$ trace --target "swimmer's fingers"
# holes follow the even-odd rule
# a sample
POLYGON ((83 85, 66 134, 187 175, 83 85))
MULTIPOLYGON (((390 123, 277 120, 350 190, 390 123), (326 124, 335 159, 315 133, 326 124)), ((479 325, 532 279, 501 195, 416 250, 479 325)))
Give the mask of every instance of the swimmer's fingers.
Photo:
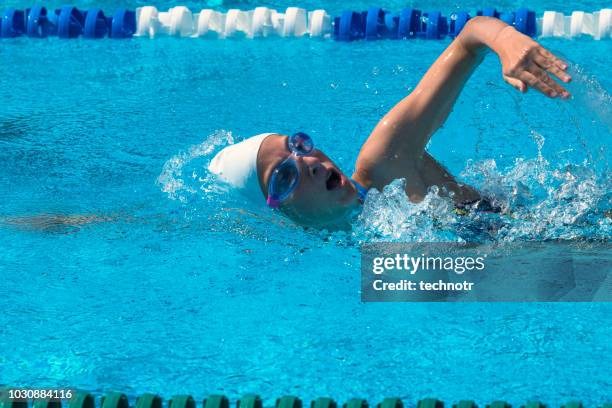
POLYGON ((550 97, 554 97, 558 95, 556 91, 549 85, 544 77, 550 79, 544 71, 540 70, 544 75, 542 75, 539 73, 533 73, 526 70, 520 74, 519 79, 531 87, 538 90, 546 95, 550 97))
POLYGON ((555 64, 545 57, 539 54, 534 57, 534 61, 543 69, 551 73, 564 82, 567 83, 571 81, 571 76, 561 69, 555 64))
POLYGON ((553 90, 553 92, 546 92, 547 96, 554 97, 560 96, 563 98, 569 97, 569 93, 558 83, 552 79, 546 71, 536 65, 531 67, 530 68, 530 72, 538 79, 541 84, 545 84, 549 88, 553 90))
POLYGON ((504 75, 503 78, 506 82, 522 93, 525 93, 527 90, 527 85, 522 81, 520 79, 514 78, 504 75))
POLYGON ((569 82, 572 78, 567 74, 565 72, 569 65, 557 57, 545 48, 540 46, 538 50, 540 55, 545 59, 550 62, 551 66, 556 68, 561 71, 567 76, 567 80, 566 80, 560 76, 558 77, 565 82, 569 82))
MULTIPOLYGON (((534 62, 542 69, 554 75, 562 81, 566 83, 571 82, 571 76, 564 71, 567 67, 567 65, 557 58, 553 56, 550 52, 541 47, 540 48, 533 58, 534 62)), ((559 85, 555 89, 565 98, 570 96, 569 92, 564 88, 559 85)))

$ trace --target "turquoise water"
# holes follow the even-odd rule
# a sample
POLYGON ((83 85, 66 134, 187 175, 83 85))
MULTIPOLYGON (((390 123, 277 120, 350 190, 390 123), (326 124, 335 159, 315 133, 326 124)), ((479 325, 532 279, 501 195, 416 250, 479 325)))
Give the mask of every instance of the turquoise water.
MULTIPOLYGON (((281 394, 294 393, 306 399, 328 394, 339 400, 358 395, 374 401, 393 394, 411 401, 430 395, 450 401, 471 397, 482 403, 503 397, 516 404, 535 397, 554 404, 576 397, 591 405, 610 399, 610 306, 606 304, 364 304, 359 301, 359 243, 375 241, 434 241, 608 240, 612 221, 603 214, 610 209, 610 58, 612 41, 546 40, 542 43, 577 64, 572 101, 549 101, 532 91, 523 97, 502 82, 498 62, 490 55, 467 85, 451 117, 430 143, 430 152, 461 178, 494 195, 516 215, 483 220, 481 215, 455 217, 446 201, 431 196, 420 206, 408 203, 396 183, 381 193, 372 193, 350 234, 305 231, 260 210, 244 211, 245 201, 217 184, 205 168, 212 155, 230 141, 265 131, 306 131, 348 173, 361 145, 382 114, 411 89, 448 42, 360 42, 343 45, 330 41, 268 39, 215 41, 160 38, 156 40, 109 41, 10 40, 0 42, 0 277, 0 384, 80 387, 96 391, 118 389, 133 395, 150 390, 164 395, 224 393, 233 398, 248 392, 259 392, 268 404, 281 394), (48 214, 74 216, 71 226, 62 224, 48 214)), ((571 11, 580 5, 548 3, 533 8, 571 11)), ((312 5, 341 11, 341 3, 321 2, 312 5)), ((584 3, 585 11, 604 8, 603 2, 584 3)), ((522 4, 509 2, 499 5, 514 9, 522 4)), ((446 4, 441 10, 456 10, 457 4, 446 4)), ((114 2, 96 3, 112 10, 114 2)))

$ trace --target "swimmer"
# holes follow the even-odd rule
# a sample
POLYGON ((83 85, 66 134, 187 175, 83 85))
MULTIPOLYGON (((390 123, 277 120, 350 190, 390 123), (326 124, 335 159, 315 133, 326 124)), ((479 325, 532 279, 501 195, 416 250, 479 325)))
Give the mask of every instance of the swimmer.
POLYGON ((282 213, 300 225, 332 229, 346 227, 349 218, 364 200, 368 190, 374 188, 380 190, 395 179, 406 179, 405 192, 412 203, 421 201, 432 186, 438 186, 440 193, 451 197, 457 208, 479 208, 491 211, 491 204, 473 188, 456 180, 425 148, 435 131, 441 127, 451 111, 464 85, 483 58, 486 50, 492 50, 501 60, 503 80, 522 93, 531 87, 551 98, 569 99, 570 94, 561 84, 553 80, 552 75, 565 84, 572 79, 566 72, 568 65, 532 39, 496 18, 476 17, 469 21, 461 32, 432 65, 412 92, 392 108, 379 122, 362 146, 356 161, 355 171, 350 177, 344 174, 325 153, 317 149, 309 135, 298 132, 292 135, 272 133, 261 134, 225 148, 212 159, 208 169, 223 180, 251 197, 282 213))

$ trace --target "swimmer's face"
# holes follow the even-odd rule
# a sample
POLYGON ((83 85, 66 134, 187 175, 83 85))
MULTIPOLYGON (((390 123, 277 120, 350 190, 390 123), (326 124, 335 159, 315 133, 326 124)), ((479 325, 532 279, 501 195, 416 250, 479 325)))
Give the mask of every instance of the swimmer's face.
MULTIPOLYGON (((333 227, 346 222, 346 217, 358 203, 358 192, 347 176, 320 150, 315 149, 309 156, 294 157, 300 172, 300 178, 298 186, 281 205, 281 210, 296 222, 305 225, 323 227, 333 227)), ((287 136, 281 135, 270 135, 263 142, 260 147, 257 159, 257 169, 259 176, 260 186, 267 198, 268 183, 274 169, 291 154, 287 147, 287 136)))

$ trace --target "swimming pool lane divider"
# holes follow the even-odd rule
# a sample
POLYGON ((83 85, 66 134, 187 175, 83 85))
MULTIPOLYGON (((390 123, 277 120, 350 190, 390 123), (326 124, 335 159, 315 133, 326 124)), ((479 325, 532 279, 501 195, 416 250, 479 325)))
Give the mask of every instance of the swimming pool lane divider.
MULTIPOLYGON (((119 392, 110 392, 100 398, 96 405, 96 396, 86 391, 74 391, 67 403, 67 408, 126 408, 130 408, 128 397, 124 394, 119 392)), ((162 408, 163 400, 159 395, 146 393, 137 397, 132 408, 162 408)), ((177 395, 168 400, 167 408, 197 408, 196 400, 190 395, 177 395)), ((3 390, 0 387, 0 408, 29 408, 29 400, 8 400, 8 387, 3 390)), ((225 395, 212 395, 202 400, 202 408, 230 408, 230 401, 225 395)), ((262 400, 259 395, 249 394, 236 401, 236 408, 263 408, 262 400)), ((303 401, 297 396, 284 396, 276 399, 274 408, 303 408, 303 401)), ((61 400, 43 399, 33 399, 31 408, 62 408, 61 400)), ((331 398, 321 397, 310 402, 310 408, 338 408, 338 403, 331 398)), ((416 408, 445 408, 444 402, 434 398, 428 398, 417 401, 416 408)), ((374 408, 404 408, 404 402, 399 398, 386 398, 381 402, 376 404, 374 408)), ((353 398, 342 404, 341 408, 370 408, 367 399, 353 398)), ((463 400, 450 405, 454 408, 479 408, 473 400, 463 400)), ((511 404, 501 400, 484 405, 484 408, 512 408, 511 404)), ((530 401, 520 406, 520 408, 550 408, 550 406, 538 401, 530 401)), ((585 408, 580 401, 571 401, 564 404, 559 408, 585 408)), ((612 408, 612 403, 604 403, 598 408, 612 408)))
POLYGON ((204 9, 196 13, 183 6, 172 7, 167 11, 160 11, 152 6, 144 6, 135 10, 119 9, 112 14, 106 14, 100 8, 81 10, 73 6, 65 6, 51 11, 41 5, 23 10, 11 8, 3 10, 0 22, 0 38, 10 38, 24 36, 39 38, 54 36, 62 38, 115 38, 146 37, 153 38, 160 36, 223 38, 245 37, 250 38, 277 36, 282 37, 298 37, 333 38, 339 41, 394 39, 439 39, 457 36, 472 16, 488 16, 497 18, 513 26, 521 32, 533 37, 554 37, 571 38, 587 36, 597 40, 612 38, 612 9, 604 9, 591 13, 576 10, 568 16, 556 11, 546 11, 537 19, 535 13, 526 8, 505 12, 492 8, 486 8, 471 14, 465 11, 453 12, 447 17, 439 11, 423 11, 410 8, 403 9, 396 13, 373 7, 365 11, 345 11, 334 17, 322 9, 311 11, 296 7, 288 7, 283 13, 264 7, 258 7, 253 10, 230 9, 226 13, 210 9, 204 9))

